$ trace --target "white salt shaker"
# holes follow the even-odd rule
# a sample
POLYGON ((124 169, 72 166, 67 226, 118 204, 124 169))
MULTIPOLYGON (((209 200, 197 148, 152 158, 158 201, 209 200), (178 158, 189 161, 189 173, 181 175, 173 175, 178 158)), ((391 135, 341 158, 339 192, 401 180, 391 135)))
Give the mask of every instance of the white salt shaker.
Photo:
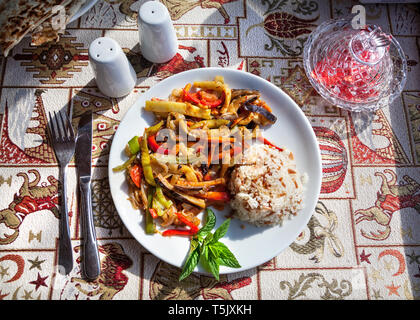
POLYGON ((92 42, 89 47, 89 59, 95 75, 97 85, 99 89, 104 95, 115 98, 122 97, 130 93, 135 86, 137 78, 136 73, 119 44, 113 39, 106 37, 99 37, 92 42))
POLYGON ((144 58, 154 63, 163 63, 168 61, 174 57, 177 51, 178 47, 176 33, 167 8, 161 3, 157 1, 149 1, 140 6, 138 17, 138 23, 141 52, 144 58))

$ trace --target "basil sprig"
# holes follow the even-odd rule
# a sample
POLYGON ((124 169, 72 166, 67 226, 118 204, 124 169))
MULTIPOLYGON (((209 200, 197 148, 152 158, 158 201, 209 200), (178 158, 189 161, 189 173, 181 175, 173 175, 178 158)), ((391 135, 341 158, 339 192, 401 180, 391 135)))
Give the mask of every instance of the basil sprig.
POLYGON ((191 241, 189 254, 185 262, 181 273, 178 280, 181 281, 190 275, 199 262, 200 262, 207 271, 212 273, 216 280, 219 281, 219 267, 222 265, 234 268, 240 268, 241 266, 233 254, 226 245, 219 241, 227 232, 230 224, 230 219, 225 220, 215 231, 213 234, 212 231, 216 223, 216 217, 211 209, 207 208, 206 211, 207 215, 205 224, 194 236, 191 241))

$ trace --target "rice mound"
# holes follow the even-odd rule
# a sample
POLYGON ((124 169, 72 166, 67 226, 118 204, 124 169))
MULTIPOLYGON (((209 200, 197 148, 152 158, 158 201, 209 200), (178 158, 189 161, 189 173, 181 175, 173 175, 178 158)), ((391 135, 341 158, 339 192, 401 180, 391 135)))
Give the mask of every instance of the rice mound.
POLYGON ((230 204, 234 211, 234 217, 258 226, 268 226, 281 225, 285 217, 289 218, 296 215, 303 207, 303 198, 304 188, 307 178, 306 174, 300 174, 297 169, 293 154, 290 150, 283 148, 281 152, 275 148, 265 144, 254 144, 244 151, 243 164, 236 166, 232 172, 229 187, 232 197, 230 204))

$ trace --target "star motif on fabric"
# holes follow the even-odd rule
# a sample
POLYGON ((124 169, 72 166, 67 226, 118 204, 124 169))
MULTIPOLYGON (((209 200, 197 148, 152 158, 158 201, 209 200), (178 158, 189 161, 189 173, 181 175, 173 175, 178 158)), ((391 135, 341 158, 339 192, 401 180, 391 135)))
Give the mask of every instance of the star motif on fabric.
POLYGON ((412 232, 412 231, 411 227, 406 228, 408 229, 401 228, 401 233, 402 237, 403 237, 407 236, 408 238, 413 239, 412 232))
POLYGON ((373 298, 375 298, 377 300, 381 298, 383 298, 380 293, 380 292, 379 288, 378 290, 373 289, 373 298))
POLYGON ((384 263, 384 268, 388 271, 392 270, 392 261, 385 260, 384 263))
POLYGON ((41 286, 43 286, 47 287, 47 286, 45 282, 45 281, 48 277, 49 276, 43 277, 41 277, 38 271, 38 276, 36 280, 29 282, 30 284, 34 284, 35 286, 35 290, 39 290, 37 289, 41 286))
POLYGON ((386 286, 385 287, 389 290, 388 295, 388 296, 392 296, 390 295, 394 294, 396 295, 399 296, 398 289, 402 286, 395 286, 393 282, 391 283, 393 284, 386 286))
POLYGON ((411 254, 406 254, 406 256, 411 260, 408 263, 410 264, 416 262, 420 264, 420 255, 416 255, 414 251, 414 249, 411 254))
POLYGON ((362 252, 360 255, 361 262, 366 262, 370 264, 372 263, 369 260, 369 256, 370 258, 371 254, 366 254, 364 248, 362 252))
POLYGON ((42 263, 46 261, 47 260, 39 260, 39 259, 38 255, 35 259, 35 260, 28 259, 28 260, 31 264, 31 267, 28 269, 30 270, 34 268, 36 268, 40 270, 42 270, 41 265, 42 263))
POLYGON ((372 267, 372 273, 371 271, 370 275, 376 284, 377 279, 378 280, 383 280, 382 276, 380 275, 380 271, 375 269, 375 268, 372 267))
POLYGON ((0 275, 3 280, 3 278, 4 276, 9 275, 8 272, 9 267, 5 268, 1 266, 0 267, 0 275))
POLYGON ((33 300, 32 294, 32 290, 30 291, 28 291, 24 289, 25 293, 22 297, 23 298, 26 300, 33 300))
POLYGON ((6 298, 7 294, 8 296, 9 294, 10 293, 2 294, 1 288, 0 291, 0 300, 3 300, 5 296, 6 298))

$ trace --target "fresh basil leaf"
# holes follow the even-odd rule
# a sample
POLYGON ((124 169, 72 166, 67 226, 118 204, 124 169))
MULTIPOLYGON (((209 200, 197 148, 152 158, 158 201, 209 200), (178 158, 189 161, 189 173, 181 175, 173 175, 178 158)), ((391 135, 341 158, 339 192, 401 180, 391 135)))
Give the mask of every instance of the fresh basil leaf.
POLYGON ((209 244, 208 247, 209 251, 211 251, 213 255, 213 256, 218 258, 219 256, 219 251, 216 245, 215 247, 213 244, 209 244))
POLYGON ((197 232, 196 237, 200 238, 201 237, 205 237, 214 227, 216 223, 216 217, 214 213, 211 209, 207 208, 206 211, 206 222, 204 226, 197 232))
POLYGON ((200 259, 200 246, 198 245, 190 254, 187 259, 183 267, 183 269, 179 277, 179 281, 181 281, 190 275, 194 269, 197 265, 200 259))
POLYGON ((219 241, 219 242, 209 244, 209 248, 212 253, 218 258, 218 262, 222 265, 223 265, 234 268, 240 268, 241 266, 234 255, 228 248, 226 245, 219 241))
POLYGON ((191 254, 200 244, 200 242, 196 239, 192 238, 190 244, 190 249, 189 254, 191 254))
POLYGON ((209 270, 213 275, 218 282, 220 278, 219 275, 219 264, 217 256, 216 256, 211 252, 213 251, 208 250, 207 259, 207 263, 209 270))
POLYGON ((206 237, 205 237, 203 241, 203 245, 205 246, 209 243, 212 242, 213 236, 213 234, 212 233, 208 233, 206 237))
POLYGON ((208 247, 206 246, 201 246, 200 261, 201 265, 203 266, 206 271, 211 272, 210 267, 208 263, 208 247))
POLYGON ((212 241, 213 242, 215 243, 216 242, 225 235, 228 230, 230 223, 230 219, 227 219, 218 227, 214 233, 212 241))
POLYGON ((220 279, 219 272, 220 265, 222 265, 234 268, 240 268, 241 266, 231 251, 224 244, 219 241, 227 232, 230 224, 230 219, 225 220, 215 231, 214 233, 211 232, 216 224, 216 217, 212 209, 206 208, 206 222, 204 225, 191 240, 190 246, 189 255, 185 263, 179 279, 181 281, 190 275, 199 262, 208 272, 212 273, 217 281, 220 279))

